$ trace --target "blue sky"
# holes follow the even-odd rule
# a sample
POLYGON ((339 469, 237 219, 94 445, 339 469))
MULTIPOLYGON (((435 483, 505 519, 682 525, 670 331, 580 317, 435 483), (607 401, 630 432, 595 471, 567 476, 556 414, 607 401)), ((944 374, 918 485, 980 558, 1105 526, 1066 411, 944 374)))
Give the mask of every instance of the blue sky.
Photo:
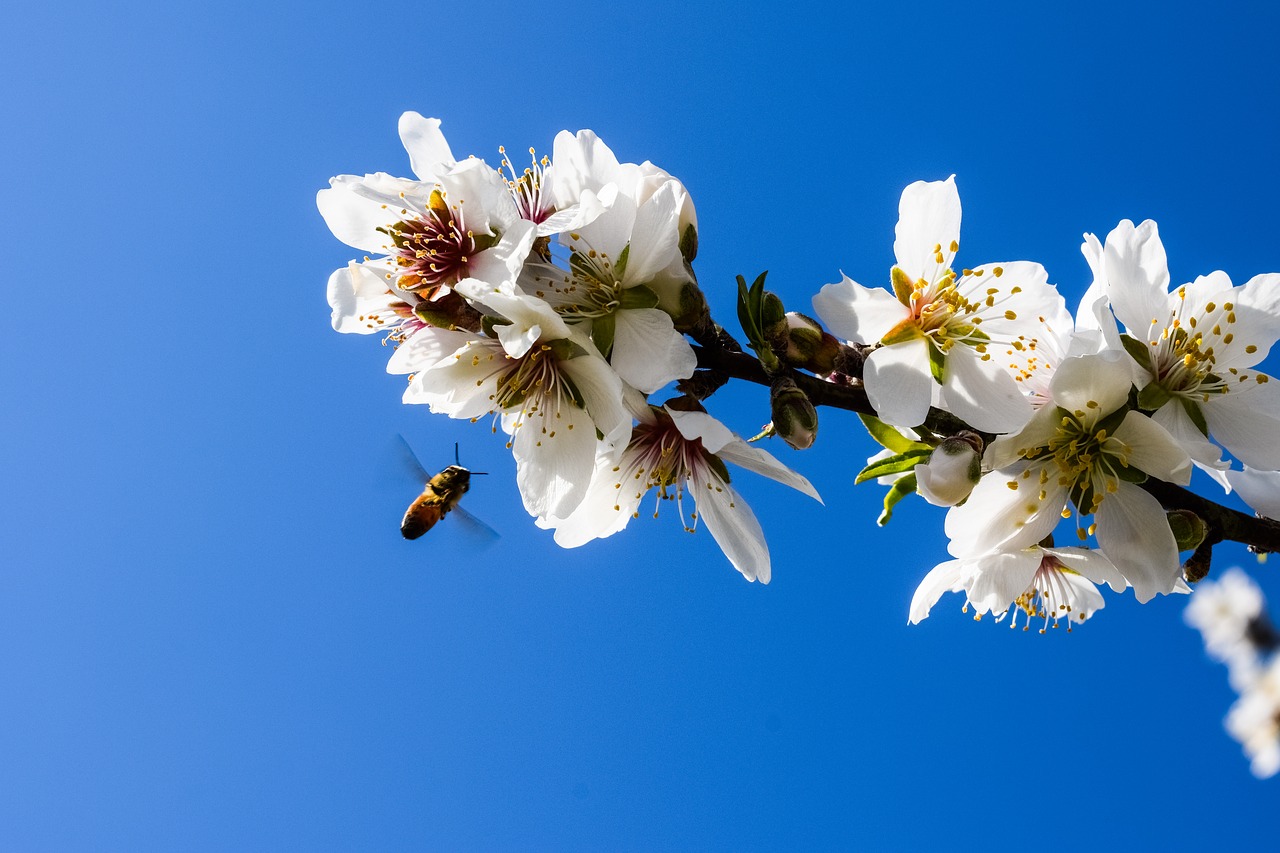
MULTIPOLYGON (((702 242, 696 270, 718 318, 733 320, 733 276, 770 270, 770 284, 797 310, 842 270, 868 284, 886 277, 901 188, 956 173, 964 210, 964 259, 1041 261, 1072 303, 1088 282, 1079 235, 1110 230, 1121 218, 1158 220, 1175 280, 1223 268, 1237 281, 1280 268, 1276 140, 1280 134, 1280 13, 1243 4, 1057 7, 923 3, 899 10, 810 4, 698 7, 654 2, 615 9, 573 1, 554 5, 318 4, 57 5, 4 11, 0 233, 11 305, 0 345, 0 547, 0 835, 10 849, 911 849, 1052 841, 1110 849, 1234 848, 1271 838, 1277 782, 1257 783, 1220 723, 1233 695, 1171 598, 1140 606, 1118 595, 1083 629, 1040 637, 969 619, 947 599, 921 627, 906 626, 907 603, 922 575, 946 555, 939 510, 912 501, 885 531, 873 526, 880 489, 851 483, 872 447, 851 414, 824 411, 818 448, 778 454, 815 481, 826 507, 745 474, 735 480, 762 518, 775 560, 772 585, 744 583, 704 533, 688 537, 669 516, 575 551, 561 551, 523 512, 500 436, 400 405, 401 379, 384 374, 385 349, 329 329, 324 280, 351 255, 315 213, 314 192, 338 172, 409 171, 394 125, 406 108, 442 118, 455 154, 548 149, 557 130, 593 127, 624 161, 651 159, 685 181, 698 206, 702 242), (484 551, 449 523, 421 542, 402 542, 396 524, 418 487, 394 467, 394 435, 406 434, 431 467, 451 463, 455 441, 477 478, 466 504, 503 535, 484 551)), ((767 419, 763 390, 743 387, 714 397, 713 412, 745 434, 767 419)), ((1243 549, 1222 548, 1216 565, 1251 564, 1243 549)), ((1280 584, 1266 566, 1254 574, 1278 603, 1280 584)))

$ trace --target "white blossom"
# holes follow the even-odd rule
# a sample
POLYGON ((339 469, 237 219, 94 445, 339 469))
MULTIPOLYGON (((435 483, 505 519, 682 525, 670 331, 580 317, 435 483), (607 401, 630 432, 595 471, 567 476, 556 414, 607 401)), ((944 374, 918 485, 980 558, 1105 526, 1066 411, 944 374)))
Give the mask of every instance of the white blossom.
POLYGON ((1268 778, 1280 771, 1280 656, 1273 658, 1254 683, 1243 692, 1240 698, 1231 708, 1225 721, 1225 727, 1232 737, 1241 743, 1251 762, 1251 770, 1257 778, 1268 778))
POLYGON ((1016 626, 1018 610, 1027 615, 1022 628, 1028 629, 1032 618, 1044 619, 1044 628, 1056 627, 1061 619, 1077 624, 1082 623, 1106 604, 1094 584, 1108 582, 1116 592, 1125 589, 1125 579, 1111 562, 1099 552, 1083 548, 1049 548, 1037 545, 1014 551, 996 552, 944 562, 929 572, 917 589, 911 601, 909 623, 917 624, 924 619, 944 592, 965 592, 966 607, 973 606, 977 617, 990 612, 1000 621, 1011 609, 1014 614, 1010 627, 1016 626))
POLYGON ((555 529, 555 542, 569 549, 595 539, 608 537, 625 528, 637 516, 645 494, 656 489, 654 517, 662 500, 673 500, 686 530, 694 531, 700 518, 735 568, 748 579, 768 583, 771 577, 771 561, 759 521, 731 484, 726 461, 786 484, 820 501, 819 496, 808 480, 786 467, 764 451, 751 446, 705 412, 648 407, 640 411, 628 445, 619 457, 599 456, 588 492, 574 513, 539 520, 539 526, 555 529), (696 503, 696 510, 687 516, 683 501, 687 491, 696 503))
POLYGON ((915 182, 903 192, 894 248, 897 263, 890 272, 894 292, 864 287, 847 278, 825 286, 813 300, 814 309, 834 332, 855 343, 877 345, 866 360, 863 379, 867 394, 880 419, 903 427, 922 424, 933 401, 979 430, 1005 433, 1022 427, 1032 414, 1031 404, 1004 363, 1007 351, 1036 346, 1045 318, 1065 316, 1061 296, 1047 283, 1047 274, 1040 264, 1021 261, 988 265, 956 273, 950 266, 959 246, 961 208, 953 177, 943 182, 915 182))
POLYGON ((979 482, 964 505, 950 509, 945 522, 952 555, 970 557, 990 551, 1011 551, 1037 544, 1058 525, 1070 500, 1081 516, 1095 515, 1094 525, 1076 528, 1081 538, 1094 533, 1101 549, 1131 584, 1139 601, 1184 588, 1175 540, 1159 502, 1131 480, 1148 475, 1179 484, 1189 483, 1191 463, 1186 453, 1161 426, 1138 412, 1125 411, 1131 386, 1129 368, 1113 352, 1068 359, 1053 375, 1050 391, 1054 405, 1044 405, 1020 433, 998 438, 988 449, 985 462, 993 470, 979 482))

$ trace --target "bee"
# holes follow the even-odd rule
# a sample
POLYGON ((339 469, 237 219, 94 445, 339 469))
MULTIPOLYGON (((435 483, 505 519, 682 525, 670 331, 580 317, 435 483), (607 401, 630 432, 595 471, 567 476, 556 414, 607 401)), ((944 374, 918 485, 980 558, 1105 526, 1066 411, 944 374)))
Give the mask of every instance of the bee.
POLYGON ((497 533, 458 505, 462 497, 469 489, 471 477, 488 473, 470 471, 458 463, 458 450, 455 444, 455 463, 429 478, 404 438, 399 436, 407 461, 415 472, 426 481, 422 493, 414 500, 405 513, 401 523, 401 532, 405 539, 417 539, 433 528, 445 515, 454 510, 472 527, 477 527, 496 539, 497 533))

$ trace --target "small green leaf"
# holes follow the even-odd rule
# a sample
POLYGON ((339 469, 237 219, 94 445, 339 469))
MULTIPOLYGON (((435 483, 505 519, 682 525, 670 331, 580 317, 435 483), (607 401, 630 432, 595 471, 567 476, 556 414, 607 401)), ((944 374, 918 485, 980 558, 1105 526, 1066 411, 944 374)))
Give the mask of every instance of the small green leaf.
POLYGON ((1119 479, 1123 481, 1138 484, 1145 482, 1148 478, 1147 474, 1136 467, 1120 465, 1115 468, 1115 472, 1119 479))
POLYGON ((914 441, 874 416, 859 414, 859 417, 871 436, 875 440, 883 447, 896 453, 901 453, 914 449, 927 447, 927 445, 914 441))
POLYGON ((910 450, 900 454, 875 461, 865 467, 855 478, 855 485, 879 477, 905 473, 913 470, 916 465, 927 461, 933 450, 926 447, 918 450, 910 450))
POLYGON ((649 288, 643 285, 622 288, 620 299, 620 308, 625 310, 634 309, 653 308, 658 306, 659 302, 657 294, 649 288))
POLYGON ((1162 407, 1172 399, 1167 389, 1156 381, 1146 385, 1138 394, 1137 403, 1140 410, 1153 412, 1162 407))
POLYGON ((1133 357, 1136 362, 1148 372, 1154 374, 1149 347, 1144 343, 1128 335, 1121 335, 1121 342, 1127 352, 1133 357))
POLYGON ((737 275, 738 293, 737 311, 740 325, 749 341, 760 339, 759 326, 756 318, 753 314, 750 296, 744 277, 737 275))
POLYGON ((917 486, 916 477, 914 473, 905 476, 898 480, 887 493, 884 500, 884 510, 876 521, 879 526, 884 526, 891 520, 893 508, 906 496, 915 492, 917 486))

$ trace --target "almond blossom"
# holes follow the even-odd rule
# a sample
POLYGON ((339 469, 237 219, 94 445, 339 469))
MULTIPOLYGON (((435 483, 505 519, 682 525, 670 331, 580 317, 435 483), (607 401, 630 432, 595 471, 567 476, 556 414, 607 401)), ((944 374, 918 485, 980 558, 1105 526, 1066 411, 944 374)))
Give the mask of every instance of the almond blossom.
POLYGON ((1205 437, 1209 434, 1246 465, 1265 470, 1280 470, 1280 444, 1274 440, 1280 429, 1280 387, 1267 375, 1255 370, 1280 336, 1280 274, 1259 275, 1240 286, 1233 286, 1226 272, 1216 271, 1170 291, 1166 255, 1155 223, 1149 220, 1137 226, 1125 219, 1109 234, 1102 252, 1100 274, 1113 311, 1128 333, 1126 348, 1136 363, 1135 379, 1140 391, 1139 406, 1177 438, 1194 459, 1222 481, 1220 451, 1205 437))
POLYGON ((951 554, 963 558, 993 551, 1012 551, 1031 546, 1052 532, 1072 502, 1081 516, 1094 515, 1095 524, 1076 528, 1080 538, 1095 534, 1100 548, 1129 582, 1140 602, 1183 588, 1176 542, 1159 501, 1135 484, 1149 475, 1182 485, 1189 482, 1191 466, 1187 454, 1162 427, 1140 413, 1126 410, 1131 386, 1129 368, 1115 352, 1067 359, 1055 372, 1050 387, 1053 405, 1044 405, 1020 433, 998 438, 988 449, 984 462, 993 470, 978 483, 964 505, 950 509, 945 524, 951 554))
POLYGON ((966 608, 972 604, 977 614, 992 613, 999 622, 1012 609, 1011 627, 1016 627, 1018 610, 1026 614, 1023 630, 1029 630, 1031 618, 1043 618, 1045 627, 1058 625, 1061 618, 1078 625, 1106 604, 1094 584, 1107 583, 1118 593, 1126 587, 1125 579, 1111 562, 1098 551, 1077 547, 1055 548, 1036 545, 1020 550, 991 553, 943 562, 929 572, 916 590, 910 608, 909 623, 917 624, 928 616, 931 609, 944 592, 965 592, 966 608))
POLYGON ((555 542, 569 549, 595 539, 608 537, 625 528, 638 514, 645 495, 656 488, 654 516, 658 515, 659 501, 674 500, 686 530, 694 531, 700 518, 735 568, 748 579, 768 583, 771 577, 771 563, 763 532, 754 514, 730 483, 727 461, 792 487, 821 502, 820 497, 808 480, 778 462, 769 454, 748 444, 706 412, 647 406, 637 412, 638 421, 620 458, 602 454, 597 460, 588 492, 574 513, 540 519, 539 526, 555 529, 555 542), (696 511, 687 515, 683 502, 686 492, 696 502, 696 511))
POLYGON ((894 250, 897 263, 891 270, 892 292, 864 287, 845 276, 840 282, 826 285, 813 300, 814 308, 833 332, 857 344, 877 344, 865 363, 863 379, 868 396, 880 419, 903 427, 922 424, 935 397, 941 406, 980 430, 1004 433, 1019 428, 1031 417, 1032 407, 997 354, 1009 347, 1035 347, 1045 316, 1060 316, 1063 303, 1040 264, 1022 261, 988 265, 956 273, 950 266, 959 247, 961 207, 953 176, 944 182, 913 182, 902 194, 894 250))
POLYGON ((624 385, 586 338, 574 333, 543 301, 515 292, 510 285, 495 287, 469 278, 455 284, 457 291, 492 312, 500 321, 492 337, 430 327, 417 332, 394 356, 388 371, 413 373, 403 401, 427 404, 432 411, 456 418, 476 420, 487 415, 499 416, 517 464, 517 483, 527 512, 536 516, 571 513, 584 497, 597 456, 599 431, 606 451, 626 445, 632 419, 624 404, 624 385))
POLYGON ((681 333, 675 330, 671 316, 659 307, 658 292, 673 283, 689 283, 678 248, 678 184, 670 180, 638 207, 627 195, 618 194, 610 206, 591 222, 560 237, 569 254, 567 269, 544 263, 529 264, 521 281, 523 289, 548 302, 567 322, 580 323, 625 382, 649 394, 672 381, 689 377, 696 366, 696 357, 681 333))

